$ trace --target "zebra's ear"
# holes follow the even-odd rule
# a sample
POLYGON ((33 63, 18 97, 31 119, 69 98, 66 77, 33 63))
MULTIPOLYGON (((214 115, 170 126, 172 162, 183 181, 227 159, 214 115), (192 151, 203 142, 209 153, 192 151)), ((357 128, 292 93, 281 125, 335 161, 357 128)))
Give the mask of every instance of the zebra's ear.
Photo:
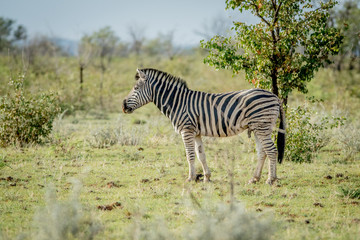
POLYGON ((139 74, 140 79, 146 80, 147 78, 146 74, 142 71, 139 69, 137 69, 137 73, 139 74))

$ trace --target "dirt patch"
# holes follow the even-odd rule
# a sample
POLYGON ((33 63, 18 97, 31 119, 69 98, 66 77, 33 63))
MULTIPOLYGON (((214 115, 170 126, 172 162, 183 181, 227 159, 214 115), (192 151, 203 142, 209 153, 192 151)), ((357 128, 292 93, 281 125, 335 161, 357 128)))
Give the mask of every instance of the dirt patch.
POLYGON ((315 207, 319 207, 323 208, 325 206, 321 203, 317 202, 313 204, 315 207))
POLYGON ((116 187, 118 188, 121 187, 125 186, 117 182, 111 181, 109 182, 108 182, 106 186, 109 188, 113 188, 116 187))
POLYGON ((97 208, 104 211, 110 211, 114 209, 122 209, 123 207, 121 203, 119 202, 115 202, 107 205, 99 205, 97 208))

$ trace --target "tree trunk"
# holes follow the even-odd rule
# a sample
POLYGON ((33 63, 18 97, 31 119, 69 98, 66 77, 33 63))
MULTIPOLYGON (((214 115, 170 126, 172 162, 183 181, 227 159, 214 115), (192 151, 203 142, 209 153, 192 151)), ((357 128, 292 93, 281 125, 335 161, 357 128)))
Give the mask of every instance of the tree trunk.
POLYGON ((82 94, 83 86, 83 76, 84 66, 82 65, 81 64, 79 69, 80 71, 80 91, 82 94))
POLYGON ((283 104, 285 108, 284 109, 286 113, 287 109, 288 97, 288 96, 286 96, 283 100, 283 104))
POLYGON ((279 96, 279 94, 277 82, 277 76, 278 74, 275 66, 274 65, 271 73, 272 85, 272 92, 277 96, 279 96))
POLYGON ((353 54, 352 54, 350 59, 349 68, 347 69, 352 70, 356 69, 355 68, 354 64, 356 60, 356 56, 353 54))
POLYGON ((100 95, 99 99, 101 108, 102 109, 104 108, 103 99, 103 87, 104 75, 106 70, 104 66, 101 66, 101 71, 100 84, 99 89, 100 87, 100 95))
POLYGON ((336 65, 336 67, 337 71, 341 71, 342 69, 342 65, 345 58, 345 54, 341 54, 339 59, 336 65))
POLYGON ((83 91, 83 77, 84 65, 82 64, 81 63, 79 67, 80 77, 80 90, 79 99, 80 103, 82 101, 83 91))

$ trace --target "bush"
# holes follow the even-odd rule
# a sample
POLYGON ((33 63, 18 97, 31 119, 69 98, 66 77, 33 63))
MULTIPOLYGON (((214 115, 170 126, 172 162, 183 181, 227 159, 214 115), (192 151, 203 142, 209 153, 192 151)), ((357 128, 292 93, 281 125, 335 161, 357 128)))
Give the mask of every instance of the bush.
POLYGON ((337 136, 337 142, 340 146, 343 153, 344 159, 345 160, 356 160, 358 155, 360 152, 360 140, 359 127, 354 126, 356 125, 352 125, 348 125, 343 127, 339 129, 337 136))
POLYGON ((0 146, 5 147, 12 144, 16 144, 22 146, 29 143, 37 143, 41 141, 41 139, 48 136, 52 129, 52 124, 56 116, 60 111, 58 97, 52 93, 42 93, 38 95, 31 95, 25 96, 23 87, 24 81, 24 75, 19 75, 17 79, 9 82, 13 87, 13 92, 8 93, 7 96, 0 98, 0 146))
POLYGON ((301 163, 304 162, 311 162, 313 157, 325 146, 328 144, 331 138, 329 133, 327 130, 343 125, 345 118, 322 116, 313 110, 306 104, 304 106, 288 109, 287 120, 287 125, 285 156, 288 160, 301 163))
POLYGON ((55 240, 78 239, 93 239, 100 231, 102 227, 99 222, 94 219, 89 213, 89 211, 85 210, 79 202, 80 184, 75 182, 73 185, 73 191, 68 201, 60 202, 56 199, 55 191, 53 187, 49 187, 47 190, 46 199, 46 206, 37 211, 34 218, 34 224, 37 230, 34 234, 33 239, 51 239, 55 240))

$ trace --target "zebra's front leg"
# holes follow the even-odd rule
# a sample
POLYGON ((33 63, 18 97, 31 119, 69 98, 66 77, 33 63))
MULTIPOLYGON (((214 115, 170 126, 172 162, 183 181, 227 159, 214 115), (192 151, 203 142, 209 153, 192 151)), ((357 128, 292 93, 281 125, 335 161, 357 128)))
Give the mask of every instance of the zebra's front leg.
POLYGON ((188 181, 192 181, 196 179, 195 166, 195 133, 190 131, 185 131, 187 130, 181 132, 181 133, 185 148, 187 160, 189 165, 189 176, 187 180, 188 181))
POLYGON ((204 149, 204 146, 200 135, 199 135, 195 137, 195 149, 198 159, 201 163, 204 175, 204 182, 209 182, 210 180, 211 173, 207 165, 206 161, 206 157, 204 149))

